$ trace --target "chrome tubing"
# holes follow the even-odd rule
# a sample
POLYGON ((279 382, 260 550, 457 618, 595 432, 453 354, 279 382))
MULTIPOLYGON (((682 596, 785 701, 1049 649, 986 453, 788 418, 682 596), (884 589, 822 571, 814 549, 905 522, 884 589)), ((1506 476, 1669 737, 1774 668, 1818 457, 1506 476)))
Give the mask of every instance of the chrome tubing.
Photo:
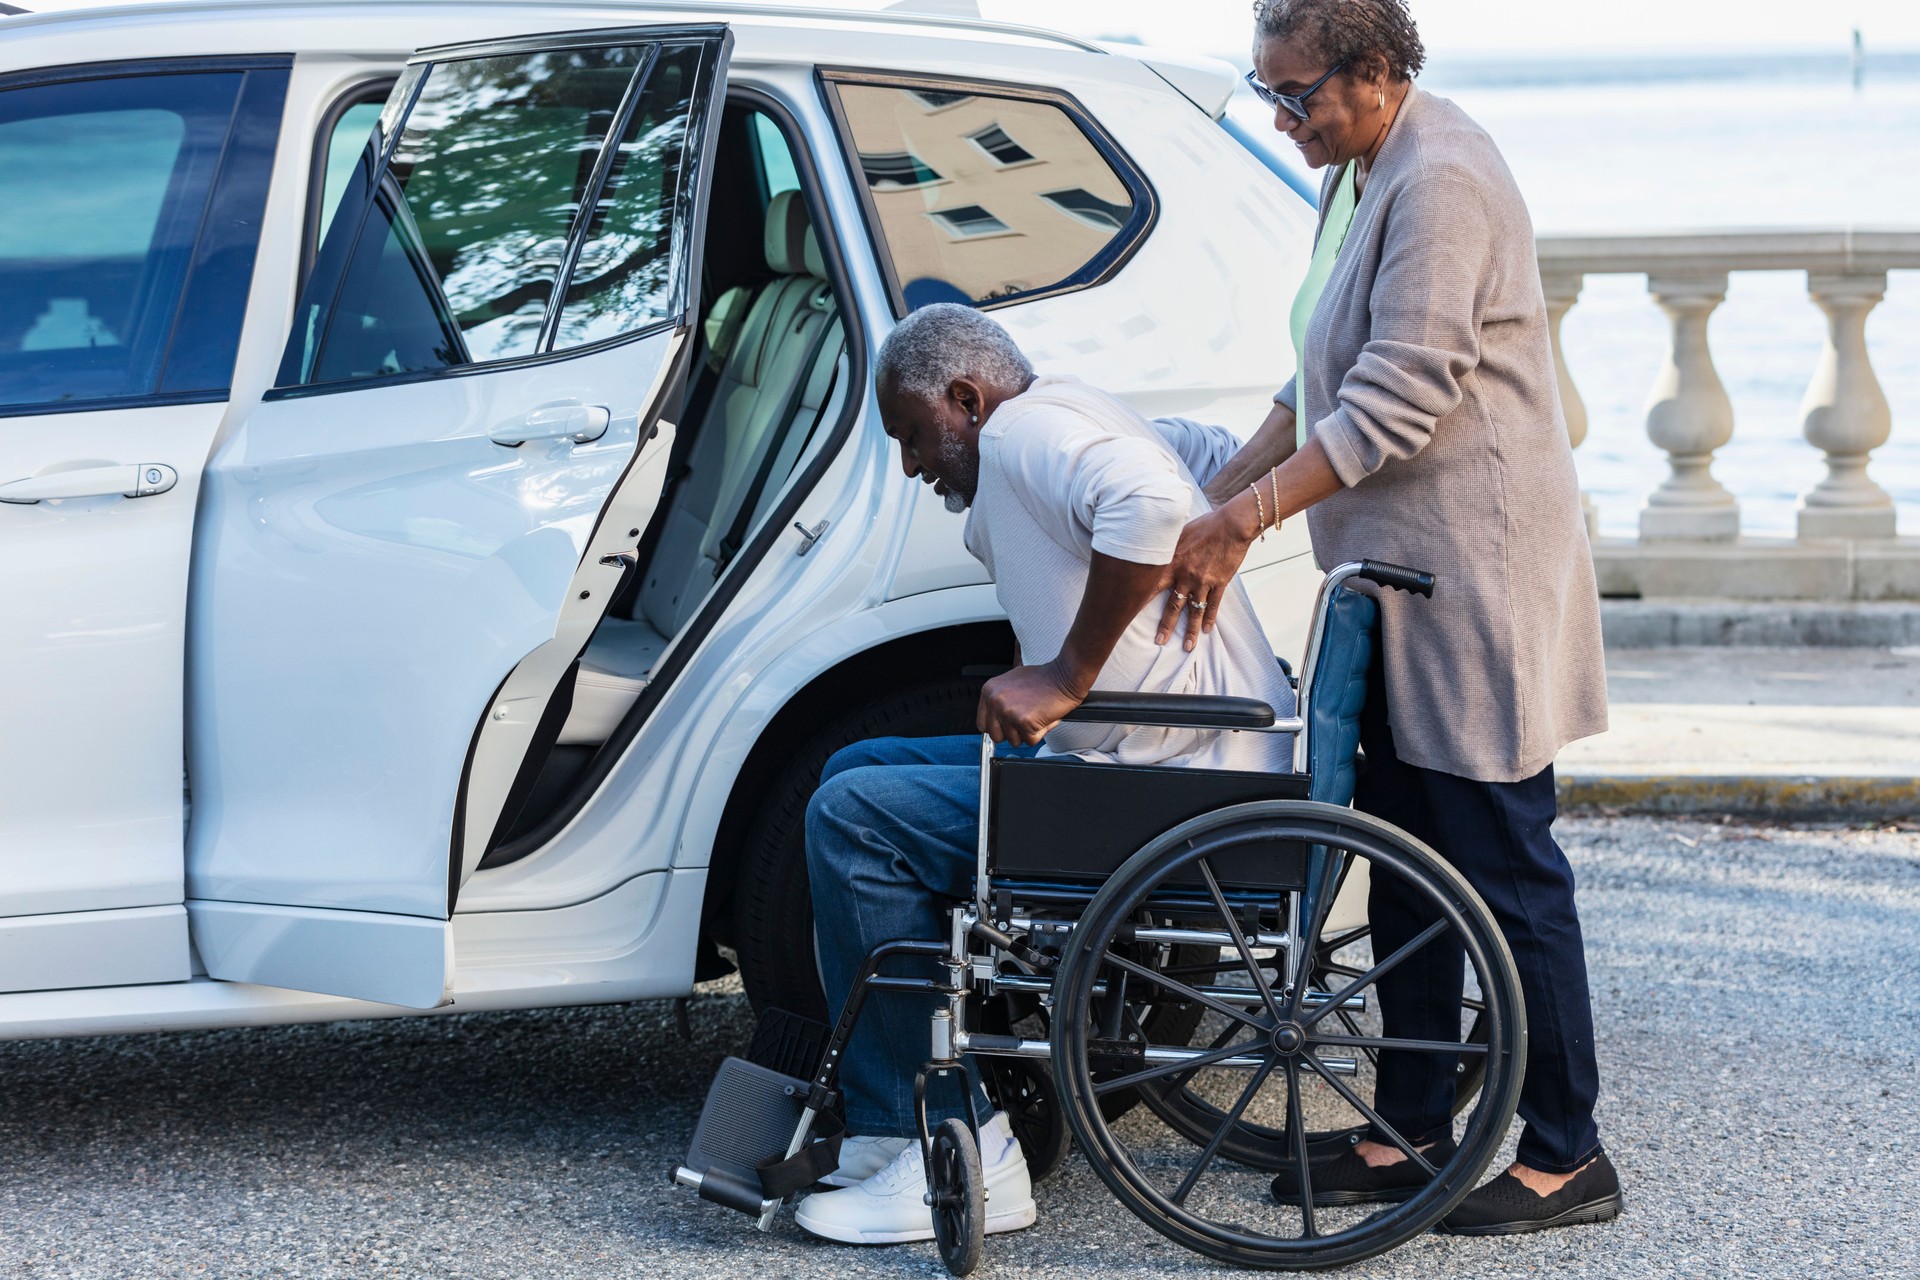
MULTIPOLYGON (((1000 973, 991 976, 989 980, 995 990, 1042 994, 1052 991, 1053 979, 1044 976, 1000 973)), ((1204 995, 1225 1002, 1258 1007, 1264 1002, 1257 990, 1251 987, 1225 986, 1198 986, 1193 989, 1204 995)), ((1331 1001, 1331 992, 1310 990, 1303 998, 1303 1005, 1315 1008, 1322 1007, 1331 1001)), ((1346 1010, 1364 1013, 1367 1008, 1367 998, 1364 992, 1346 997, 1340 1007, 1346 1010)), ((1105 996, 1107 988, 1104 980, 1096 980, 1091 993, 1097 996, 1105 996)))
MULTIPOLYGON (((960 1038, 955 1047, 957 1052, 988 1056, 1045 1059, 1052 1055, 1050 1041, 1016 1037, 969 1034, 960 1038)), ((1206 1056, 1210 1050, 1149 1046, 1143 1050, 1143 1061, 1148 1065, 1174 1064, 1206 1056)), ((1353 1058, 1315 1055, 1316 1062, 1332 1074, 1350 1076, 1357 1074, 1358 1062, 1353 1058)), ((1265 1065, 1266 1058, 1240 1055, 1211 1062, 1208 1066, 1250 1070, 1265 1065)))

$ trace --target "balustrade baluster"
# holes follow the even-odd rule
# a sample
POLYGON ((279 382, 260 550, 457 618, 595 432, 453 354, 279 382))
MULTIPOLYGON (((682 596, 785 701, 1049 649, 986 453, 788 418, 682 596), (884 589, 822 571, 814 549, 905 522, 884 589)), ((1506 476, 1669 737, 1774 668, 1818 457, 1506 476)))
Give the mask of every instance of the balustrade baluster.
POLYGON ((1728 272, 1650 273, 1649 292, 1671 322, 1671 338, 1666 362, 1656 379, 1647 409, 1647 432, 1652 441, 1669 454, 1670 475, 1648 499, 1640 515, 1640 536, 1644 541, 1731 540, 1739 536, 1739 503, 1711 474, 1712 454, 1731 439, 1733 428, 1732 406, 1711 359, 1707 332, 1708 316, 1725 299, 1728 272))
MULTIPOLYGON (((1563 319, 1578 299, 1584 283, 1584 273, 1543 272, 1542 281, 1560 398, 1571 447, 1577 450, 1587 436, 1589 424, 1588 411, 1573 380, 1564 355, 1561 332, 1563 319)), ((1585 522, 1590 539, 1598 535, 1597 512, 1589 494, 1583 488, 1579 497, 1585 522)))
POLYGON ((1871 365, 1865 338, 1866 316, 1884 298, 1888 275, 1883 271, 1847 274, 1808 274, 1809 295, 1827 316, 1828 332, 1822 356, 1802 403, 1803 433, 1808 442, 1825 452, 1828 474, 1802 498, 1798 516, 1798 536, 1803 539, 1838 538, 1892 538, 1897 530, 1894 500, 1866 474, 1871 452, 1888 440, 1891 428, 1890 406, 1871 365))

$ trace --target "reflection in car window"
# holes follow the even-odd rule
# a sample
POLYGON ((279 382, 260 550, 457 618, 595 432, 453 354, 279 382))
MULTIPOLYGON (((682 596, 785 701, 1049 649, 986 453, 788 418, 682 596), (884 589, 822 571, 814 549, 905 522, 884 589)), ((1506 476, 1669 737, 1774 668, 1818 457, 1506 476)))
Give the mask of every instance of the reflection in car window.
POLYGON ((692 93, 699 67, 700 45, 664 48, 609 166, 609 175, 570 281, 553 346, 557 349, 599 341, 667 315, 670 299, 673 228, 692 93))
MULTIPOLYGON (((664 317, 671 305, 674 219, 685 215, 680 179, 688 117, 704 46, 689 44, 532 52, 437 63, 411 74, 426 76, 374 191, 363 171, 349 166, 345 193, 322 250, 279 381, 321 383, 427 371, 528 355, 620 335, 664 317), (605 162, 604 183, 587 220, 580 213, 636 74, 645 75, 644 88, 605 162), (564 299, 556 297, 572 246, 578 246, 564 299)), ((410 91, 404 79, 387 109, 410 91)))
MULTIPOLYGON (((203 219, 246 72, 134 76, 32 85, 0 93, 0 306, 0 406, 52 405, 138 397, 168 391, 166 368, 172 334, 194 262, 203 219)), ((223 352, 201 353, 191 391, 219 389, 231 375, 232 334, 223 352)), ((251 270, 251 239, 244 267, 251 270)))
POLYGON ((887 252, 908 310, 939 301, 982 303, 1058 286, 1089 265, 1134 221, 1136 203, 1127 185, 1072 116, 1053 102, 1001 96, 842 82, 835 87, 887 252))

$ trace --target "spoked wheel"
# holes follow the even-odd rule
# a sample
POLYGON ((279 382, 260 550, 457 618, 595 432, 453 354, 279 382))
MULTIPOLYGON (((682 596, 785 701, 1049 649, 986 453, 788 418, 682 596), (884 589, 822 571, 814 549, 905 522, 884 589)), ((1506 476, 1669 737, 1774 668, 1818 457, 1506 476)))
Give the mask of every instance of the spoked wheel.
POLYGON ((927 1178, 937 1250, 951 1275, 968 1276, 978 1265, 983 1252, 985 1212, 984 1174, 978 1148, 970 1130, 961 1120, 949 1118, 933 1130, 927 1178))
MULTIPOLYGON (((1497 1152, 1517 1103, 1525 1045, 1524 1014, 1511 956, 1487 910, 1461 876, 1424 845, 1389 825, 1350 810, 1304 801, 1266 801, 1221 810, 1176 827, 1133 856, 1096 895, 1080 919, 1055 986, 1054 1073, 1070 1128, 1098 1175, 1133 1213, 1178 1244, 1221 1261, 1276 1270, 1347 1265, 1387 1250, 1425 1231, 1470 1192, 1497 1152), (1340 1207, 1314 1203, 1311 1132, 1336 1133, 1370 1123, 1417 1162, 1428 1181, 1401 1204, 1340 1207), (1432 1097, 1434 1073, 1453 1073, 1461 1056, 1485 1062, 1483 1087, 1453 1121, 1458 1147, 1445 1162, 1429 1162, 1413 1143, 1446 1117, 1395 1117, 1416 1132, 1404 1133, 1374 1107, 1371 1073, 1376 1058, 1406 1097, 1432 1097), (1444 985, 1454 965, 1481 1006, 1485 1043, 1465 1043, 1460 1030, 1388 1035, 1377 1014, 1381 984, 1418 976, 1444 985), (1327 950, 1324 926, 1341 865, 1356 858, 1402 905, 1391 951, 1376 933, 1327 950), (1177 1042, 1157 1040, 1137 1027, 1119 1039, 1098 1034, 1095 1012, 1117 987, 1204 1009, 1220 1029, 1177 1042), (1219 1116, 1203 1137, 1144 1112, 1110 1124, 1097 1104, 1103 1092, 1178 1080, 1219 1116), (1250 1122, 1283 1139, 1298 1191, 1276 1203, 1269 1173, 1224 1155, 1226 1144, 1250 1122), (1236 977, 1181 974, 1155 956, 1153 941, 1218 939, 1236 977), (1312 895, 1299 894, 1311 865, 1319 882, 1312 895), (1294 920, 1296 901, 1313 901, 1311 918, 1294 920), (1283 951, 1278 958, 1260 955, 1262 938, 1283 951), (1309 861, 1312 845, 1332 855, 1309 861)), ((1440 1025, 1428 1006, 1424 1027, 1440 1025)))
POLYGON ((1008 1057, 984 1057, 980 1060, 986 1090, 997 1108, 1006 1114, 1013 1132, 1021 1146, 1031 1181, 1038 1183, 1056 1172, 1070 1150, 1070 1137, 1057 1101, 1058 1093, 1046 1063, 1036 1059, 1008 1057))
MULTIPOLYGON (((1198 1145, 1207 1143, 1224 1120, 1238 1090, 1233 1080, 1216 1073, 1196 1086, 1193 1071, 1140 1086, 1141 1098, 1165 1123, 1198 1145)), ((1292 1163, 1291 1141, 1283 1125, 1264 1124, 1243 1115, 1220 1144, 1219 1156, 1258 1168, 1277 1172, 1292 1163)), ((1364 926, 1330 935, 1316 945, 1311 988, 1326 992, 1364 974, 1349 958, 1368 956, 1371 928, 1364 926)), ((1161 971, 1182 980, 1247 984, 1249 975, 1244 963, 1230 946, 1217 957, 1199 964, 1172 964, 1161 971)), ((1308 1131, 1309 1158, 1315 1162, 1332 1157, 1362 1141, 1368 1130, 1364 1123, 1341 1128, 1308 1131)), ((1453 1111, 1457 1115, 1470 1106, 1484 1079, 1485 1055, 1467 1052, 1457 1061, 1453 1111)), ((1363 1037, 1380 1031, 1378 1006, 1361 994, 1332 1015, 1351 1036, 1363 1037)), ((1465 1043, 1486 1045, 1485 1002, 1470 988, 1460 1000, 1465 1043)), ((1218 1048, 1237 1025, 1222 1015, 1203 1009, 1190 1044, 1218 1048)), ((1277 948, 1254 948, 1253 953, 1272 986, 1285 985, 1286 953, 1277 948)), ((1349 1084, 1363 1096, 1370 1096, 1380 1051, 1366 1048, 1349 1084)))

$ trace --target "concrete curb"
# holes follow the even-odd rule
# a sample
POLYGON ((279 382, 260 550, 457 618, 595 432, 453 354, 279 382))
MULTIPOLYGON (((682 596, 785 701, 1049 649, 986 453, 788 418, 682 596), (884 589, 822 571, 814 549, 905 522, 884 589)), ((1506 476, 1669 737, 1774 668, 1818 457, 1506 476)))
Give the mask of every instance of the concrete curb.
POLYGON ((1608 599, 1602 601, 1603 637, 1609 650, 1675 647, 1838 647, 1887 648, 1920 646, 1920 605, 1909 603, 1853 603, 1775 602, 1700 599, 1644 600, 1608 599))
POLYGON ((1655 814, 1725 814, 1786 820, 1876 821, 1920 817, 1920 778, 1895 776, 1779 775, 1706 776, 1684 775, 1561 775, 1556 783, 1562 811, 1598 810, 1655 814))

